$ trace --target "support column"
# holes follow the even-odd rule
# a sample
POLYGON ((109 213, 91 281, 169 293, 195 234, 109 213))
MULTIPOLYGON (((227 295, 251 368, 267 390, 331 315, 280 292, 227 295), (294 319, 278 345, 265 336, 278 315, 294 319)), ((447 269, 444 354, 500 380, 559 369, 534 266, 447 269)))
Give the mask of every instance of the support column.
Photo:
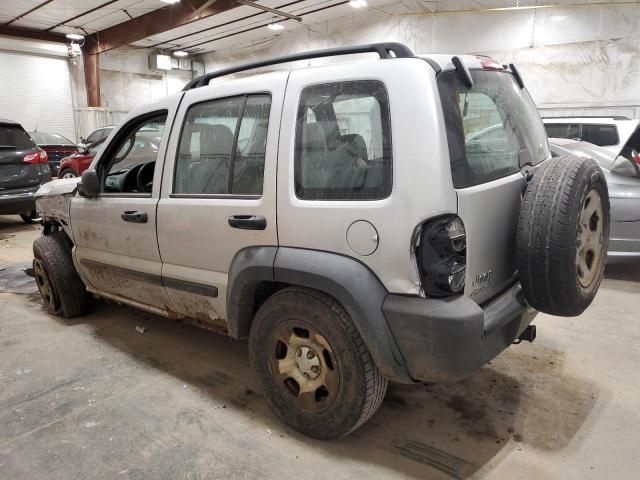
POLYGON ((99 54, 95 53, 90 53, 89 49, 83 49, 83 56, 84 72, 87 96, 87 103, 88 107, 100 107, 100 85, 99 62, 99 54))

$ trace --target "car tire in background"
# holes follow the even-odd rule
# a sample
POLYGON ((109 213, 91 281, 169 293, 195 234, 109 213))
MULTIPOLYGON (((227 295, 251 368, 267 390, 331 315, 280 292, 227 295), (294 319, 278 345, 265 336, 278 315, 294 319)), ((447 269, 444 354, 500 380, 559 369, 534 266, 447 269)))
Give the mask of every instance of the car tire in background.
POLYGON ((29 224, 37 223, 41 219, 37 216, 37 212, 35 210, 27 213, 20 214, 20 216, 24 223, 29 224))
POLYGON ((527 186, 520 214, 517 237, 517 261, 521 284, 529 304, 539 311, 553 315, 576 316, 582 313, 590 304, 595 296, 603 277, 609 237, 610 213, 609 199, 605 176, 594 160, 570 156, 552 158, 540 166, 527 186))
POLYGON ((73 170, 69 169, 64 169, 60 171, 58 175, 58 178, 62 179, 63 178, 76 178, 77 176, 75 172, 73 170))
POLYGON ((54 315, 71 318, 87 314, 90 308, 91 297, 88 293, 74 266, 71 254, 71 243, 64 232, 60 231, 36 239, 33 246, 34 256, 33 266, 36 283, 48 312, 54 315))

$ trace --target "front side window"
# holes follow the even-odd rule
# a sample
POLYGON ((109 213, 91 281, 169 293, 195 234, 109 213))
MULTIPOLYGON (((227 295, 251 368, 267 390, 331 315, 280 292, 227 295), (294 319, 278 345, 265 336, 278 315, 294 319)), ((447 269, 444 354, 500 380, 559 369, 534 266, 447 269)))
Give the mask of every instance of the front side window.
POLYGON ((179 194, 214 195, 262 195, 268 124, 271 102, 270 96, 266 94, 259 94, 215 100, 198 104, 188 110, 181 135, 176 163, 174 193, 179 194))
POLYGON ((378 81, 347 81, 343 82, 309 86, 302 91, 297 116, 295 146, 295 191, 298 198, 309 200, 372 200, 385 198, 390 195, 392 186, 392 157, 390 120, 388 96, 383 83, 378 81))
POLYGON ((548 140, 536 107, 527 91, 520 88, 511 74, 504 72, 481 70, 472 70, 473 86, 469 89, 456 72, 446 72, 438 75, 438 84, 447 133, 453 183, 456 188, 463 188, 491 181, 514 173, 527 164, 536 164, 549 157, 548 140))
MULTIPOLYGON (((105 165, 105 181, 103 191, 107 193, 151 193, 153 185, 154 170, 161 139, 161 134, 167 117, 166 113, 155 116, 149 117, 141 122, 133 125, 124 133, 124 139, 119 132, 116 138, 116 144, 107 146, 109 150, 101 160, 101 164, 105 165)), ((98 150, 103 146, 101 141, 98 150)))

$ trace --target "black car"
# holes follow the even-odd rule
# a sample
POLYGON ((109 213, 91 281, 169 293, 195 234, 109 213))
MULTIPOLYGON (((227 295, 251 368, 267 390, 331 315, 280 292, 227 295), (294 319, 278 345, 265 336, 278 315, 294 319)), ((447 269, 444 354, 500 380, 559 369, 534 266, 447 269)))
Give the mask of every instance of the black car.
POLYGON ((49 166, 53 176, 58 176, 59 164, 62 159, 78 152, 77 146, 70 140, 62 135, 54 133, 33 132, 29 132, 29 134, 36 144, 47 153, 49 166))
POLYGON ((25 222, 30 223, 36 218, 34 194, 41 184, 51 180, 51 173, 46 152, 37 146, 33 140, 19 123, 8 120, 0 119, 0 214, 19 214, 25 222))

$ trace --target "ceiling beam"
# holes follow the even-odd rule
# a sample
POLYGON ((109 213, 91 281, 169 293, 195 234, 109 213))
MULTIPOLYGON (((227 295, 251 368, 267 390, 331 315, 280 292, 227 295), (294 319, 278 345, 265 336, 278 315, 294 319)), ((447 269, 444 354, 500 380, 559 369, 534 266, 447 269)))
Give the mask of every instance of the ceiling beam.
MULTIPOLYGON (((162 45, 166 45, 171 46, 171 44, 179 40, 218 28, 259 16, 264 14, 264 12, 257 12, 252 14, 209 27, 193 32, 189 33, 164 41, 148 46, 148 48, 154 48, 158 47, 162 45)), ((276 7, 278 9, 280 9, 306 1, 307 0, 294 0, 290 2, 276 7)))
POLYGON ((119 0, 110 0, 90 9, 82 12, 79 14, 58 23, 45 30, 50 31, 58 27, 65 25, 70 22, 87 15, 101 9, 118 1, 119 0))
POLYGON ((4 25, 0 25, 0 35, 4 35, 24 38, 43 41, 47 41, 65 43, 69 42, 64 35, 51 32, 47 32, 40 30, 36 30, 13 27, 8 27, 4 25))
MULTIPOLYGON (((192 48, 208 44, 220 40, 252 31, 264 28, 269 24, 259 24, 261 25, 254 26, 241 30, 219 36, 203 41, 189 45, 183 45, 181 48, 188 51, 192 48)), ((304 12, 297 14, 301 17, 325 10, 343 5, 348 4, 350 0, 342 0, 337 3, 320 7, 309 11, 304 12)), ((287 21, 287 19, 283 19, 279 20, 271 21, 268 23, 279 23, 287 21)), ((199 54, 207 53, 209 50, 202 49, 206 51, 199 52, 199 54)), ((202 40, 203 37, 197 40, 202 40)))
POLYGON ((240 4, 253 7, 260 10, 278 15, 282 17, 300 22, 302 21, 302 17, 285 12, 255 3, 254 1, 248 0, 235 0, 240 4))
POLYGON ((33 12, 45 6, 53 1, 54 0, 45 0, 45 1, 37 5, 25 12, 15 17, 4 24, 6 26, 7 26, 16 21, 19 20, 33 12))
POLYGON ((238 7, 236 0, 217 0, 213 2, 209 0, 184 0, 181 2, 158 9, 105 29, 88 37, 85 46, 85 52, 91 54, 97 54, 153 36, 184 25, 200 18, 220 13, 238 7))

